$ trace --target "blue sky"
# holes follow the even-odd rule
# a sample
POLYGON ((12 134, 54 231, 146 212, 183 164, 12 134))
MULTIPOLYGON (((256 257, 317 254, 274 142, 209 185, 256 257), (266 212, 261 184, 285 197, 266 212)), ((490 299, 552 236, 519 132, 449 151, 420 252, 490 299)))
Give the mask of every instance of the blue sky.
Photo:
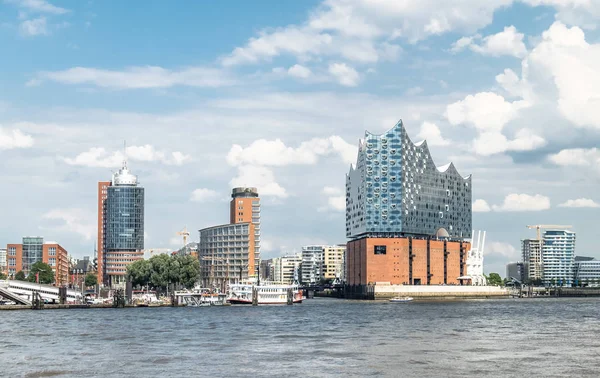
POLYGON ((600 116, 596 92, 600 83, 599 0, 478 0, 446 1, 340 0, 285 2, 277 1, 163 2, 0 0, 0 42, 6 54, 0 59, 0 157, 3 162, 3 214, 0 224, 0 245, 19 241, 21 236, 37 234, 62 243, 74 256, 92 255, 96 229, 96 181, 107 180, 123 158, 122 145, 126 139, 128 164, 146 188, 146 248, 154 249, 178 248, 180 241, 174 234, 186 225, 193 230, 228 221, 227 202, 232 185, 258 186, 263 200, 263 259, 300 250, 307 243, 344 243, 343 185, 348 167, 355 159, 357 142, 366 129, 379 133, 391 128, 401 117, 414 141, 426 138, 438 166, 453 161, 462 175, 473 174, 474 228, 488 231, 486 270, 504 272, 504 263, 519 259, 519 239, 535 235, 526 224, 572 224, 577 234, 577 254, 600 257, 592 231, 599 217, 600 116))

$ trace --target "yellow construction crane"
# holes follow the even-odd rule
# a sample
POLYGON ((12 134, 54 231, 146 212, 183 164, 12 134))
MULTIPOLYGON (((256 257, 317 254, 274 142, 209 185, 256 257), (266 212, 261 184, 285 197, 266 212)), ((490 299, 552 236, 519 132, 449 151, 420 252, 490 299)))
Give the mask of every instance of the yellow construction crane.
POLYGON ((184 249, 186 247, 188 243, 187 242, 188 238, 190 235, 190 234, 187 230, 187 226, 185 226, 181 231, 177 232, 177 235, 182 236, 183 238, 184 249))
POLYGON ((569 229, 573 227, 570 225, 527 225, 526 227, 529 229, 536 229, 537 231, 537 240, 541 240, 541 229, 569 229))

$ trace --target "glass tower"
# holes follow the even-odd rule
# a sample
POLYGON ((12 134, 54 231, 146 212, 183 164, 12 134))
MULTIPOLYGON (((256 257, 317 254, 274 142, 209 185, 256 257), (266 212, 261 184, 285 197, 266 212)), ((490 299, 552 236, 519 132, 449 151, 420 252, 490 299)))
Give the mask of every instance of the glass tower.
POLYGON ((364 140, 360 141, 356 167, 352 167, 346 177, 346 236, 351 239, 363 237, 400 237, 409 235, 423 237, 445 237, 456 240, 470 238, 472 230, 471 176, 462 177, 451 163, 441 167, 436 166, 430 154, 426 141, 413 143, 408 136, 402 122, 400 120, 392 129, 380 135, 376 135, 366 131, 364 140))

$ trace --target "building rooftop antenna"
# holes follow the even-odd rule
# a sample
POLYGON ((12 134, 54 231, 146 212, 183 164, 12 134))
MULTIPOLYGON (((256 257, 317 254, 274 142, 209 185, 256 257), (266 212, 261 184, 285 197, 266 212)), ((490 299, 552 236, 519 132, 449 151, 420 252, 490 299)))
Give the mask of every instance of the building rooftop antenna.
POLYGON ((123 167, 126 168, 127 166, 127 151, 126 140, 123 141, 124 154, 123 167))

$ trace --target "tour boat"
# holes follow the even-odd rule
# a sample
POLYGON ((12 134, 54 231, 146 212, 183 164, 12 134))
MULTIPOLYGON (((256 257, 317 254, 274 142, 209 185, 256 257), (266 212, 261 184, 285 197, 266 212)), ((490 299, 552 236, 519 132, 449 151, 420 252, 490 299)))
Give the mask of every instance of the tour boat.
POLYGON ((260 284, 232 284, 229 289, 229 296, 227 301, 232 304, 252 304, 252 293, 253 289, 257 289, 258 301, 258 305, 288 304, 288 293, 291 289, 292 301, 294 303, 301 303, 303 298, 302 293, 298 285, 290 285, 270 283, 262 283, 260 284))
POLYGON ((414 301, 412 297, 395 297, 391 299, 390 298, 389 302, 398 303, 402 303, 414 301))

